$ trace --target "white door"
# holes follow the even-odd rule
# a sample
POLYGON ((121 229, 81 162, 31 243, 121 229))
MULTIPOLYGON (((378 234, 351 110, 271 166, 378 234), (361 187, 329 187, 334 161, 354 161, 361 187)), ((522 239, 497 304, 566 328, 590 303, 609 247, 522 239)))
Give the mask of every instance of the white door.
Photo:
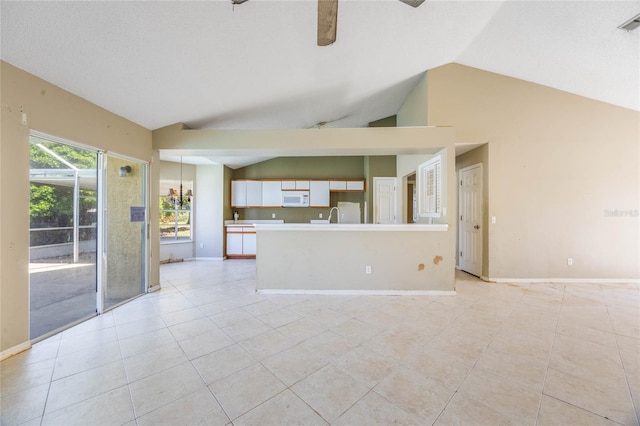
POLYGON ((373 198, 374 204, 373 219, 374 219, 373 223, 380 224, 391 224, 396 223, 396 178, 389 178, 373 177, 374 189, 374 194, 373 198))
POLYGON ((479 164, 460 170, 459 215, 460 219, 459 244, 459 265, 461 270, 465 271, 477 276, 481 276, 482 272, 482 257, 483 235, 482 229, 483 221, 482 165, 479 164))

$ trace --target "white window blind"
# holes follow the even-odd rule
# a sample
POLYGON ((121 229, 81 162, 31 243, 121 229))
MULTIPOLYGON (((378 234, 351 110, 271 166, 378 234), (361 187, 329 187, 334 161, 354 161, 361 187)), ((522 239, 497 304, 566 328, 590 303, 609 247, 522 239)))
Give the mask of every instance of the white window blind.
POLYGON ((437 156, 419 166, 418 175, 418 215, 424 217, 439 217, 442 211, 441 204, 441 157, 437 156))

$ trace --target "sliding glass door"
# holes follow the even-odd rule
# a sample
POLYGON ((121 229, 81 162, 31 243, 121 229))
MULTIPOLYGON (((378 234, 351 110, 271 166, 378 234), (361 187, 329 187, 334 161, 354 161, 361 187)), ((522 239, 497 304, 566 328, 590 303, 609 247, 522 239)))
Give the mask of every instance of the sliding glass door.
POLYGON ((29 265, 30 339, 37 340, 118 305, 145 292, 147 287, 148 218, 147 207, 147 163, 111 154, 33 131, 30 138, 30 261, 29 265))
POLYGON ((29 272, 30 307, 30 339, 37 339, 63 327, 97 314, 97 265, 96 261, 97 245, 97 206, 98 152, 58 141, 43 135, 31 134, 30 141, 30 249, 29 272))

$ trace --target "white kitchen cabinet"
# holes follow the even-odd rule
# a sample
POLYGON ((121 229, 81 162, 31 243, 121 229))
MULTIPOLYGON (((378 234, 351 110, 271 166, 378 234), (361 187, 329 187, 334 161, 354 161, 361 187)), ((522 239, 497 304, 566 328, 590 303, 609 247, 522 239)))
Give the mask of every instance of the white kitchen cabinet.
POLYGON ((295 189, 298 190, 309 190, 310 188, 310 181, 306 180, 296 180, 295 183, 295 189))
POLYGON ((238 256, 243 256, 243 235, 241 232, 235 233, 237 232, 231 232, 227 231, 227 248, 226 246, 227 257, 238 256))
POLYGON ((262 181, 262 207, 282 207, 282 196, 281 181, 262 181))
POLYGON ((310 181, 309 192, 309 203, 310 207, 330 207, 330 181, 310 181))
POLYGON ((241 180, 235 180, 231 182, 231 207, 247 207, 247 181, 241 180))
POLYGON ((345 192, 349 191, 354 192, 363 192, 365 189, 365 182, 363 179, 349 180, 330 180, 330 191, 335 192, 345 192))
POLYGON ((295 190, 296 188, 296 181, 292 180, 283 180, 281 183, 281 189, 284 190, 295 190))
POLYGON ((330 190, 333 191, 346 191, 346 180, 331 180, 330 183, 330 190))
POLYGON ((354 181, 347 181, 346 184, 346 190, 349 191, 364 191, 364 181, 362 180, 358 180, 354 181))
POLYGON ((226 226, 226 243, 227 241, 226 254, 227 258, 255 258, 256 254, 256 234, 255 227, 251 226, 226 226))
POLYGON ((246 207, 262 207, 262 188, 263 182, 256 180, 250 180, 246 182, 246 207))
POLYGON ((256 236, 255 229, 250 230, 252 231, 247 232, 243 232, 242 237, 242 245, 243 243, 242 252, 243 256, 256 256, 256 250, 257 240, 256 236))

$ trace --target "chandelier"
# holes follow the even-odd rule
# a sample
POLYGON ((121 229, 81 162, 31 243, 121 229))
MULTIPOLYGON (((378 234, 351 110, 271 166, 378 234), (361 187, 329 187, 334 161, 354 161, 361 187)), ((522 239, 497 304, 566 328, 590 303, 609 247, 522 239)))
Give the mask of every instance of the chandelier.
POLYGON ((182 168, 182 155, 180 158, 180 179, 179 190, 173 189, 175 188, 170 188, 168 193, 166 196, 167 201, 175 206, 179 206, 181 208, 187 203, 191 201, 191 197, 193 197, 192 189, 188 189, 185 194, 183 191, 182 168))

